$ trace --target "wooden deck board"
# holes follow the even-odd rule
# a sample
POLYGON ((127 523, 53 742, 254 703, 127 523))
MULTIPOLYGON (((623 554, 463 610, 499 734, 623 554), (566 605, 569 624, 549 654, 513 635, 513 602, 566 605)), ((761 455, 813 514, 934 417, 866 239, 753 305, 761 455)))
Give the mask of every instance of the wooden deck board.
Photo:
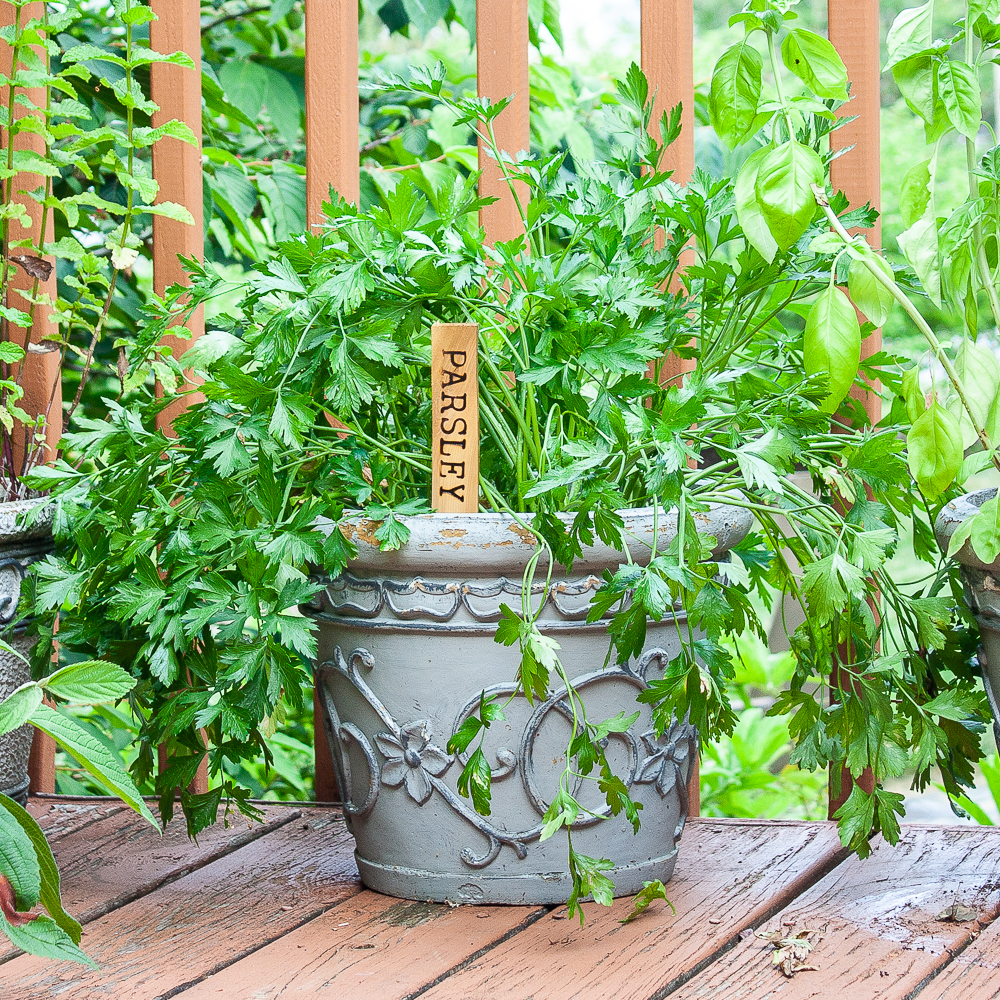
POLYGON ((690 822, 668 893, 678 913, 658 902, 637 922, 621 925, 631 901, 619 900, 611 911, 589 904, 586 926, 567 921, 564 908, 443 906, 400 901, 360 889, 351 841, 337 809, 269 806, 265 827, 206 830, 196 846, 176 823, 163 838, 114 803, 43 799, 29 806, 52 837, 69 907, 86 919, 83 944, 102 966, 97 972, 20 955, 0 963, 0 1000, 167 1000, 275 1000, 279 997, 381 1000, 648 1000, 987 1000, 1000 1000, 1000 831, 971 827, 907 827, 897 849, 881 844, 867 862, 845 857, 831 825, 704 819, 690 822), (788 980, 771 963, 772 948, 751 929, 823 932, 812 957, 821 971, 801 971, 788 980), (976 910, 978 922, 942 922, 936 916, 957 901, 976 910))
POLYGON ((196 982, 280 937, 361 889, 351 851, 353 844, 337 810, 310 810, 209 864, 164 885, 85 926, 82 945, 101 967, 97 973, 24 955, 0 966, 4 999, 50 997, 152 1000, 181 986, 196 982))
POLYGON ((333 1000, 363 995, 366 1000, 402 1000, 547 914, 548 907, 450 907, 440 904, 408 902, 365 891, 182 994, 183 1000, 269 1000, 276 997, 325 997, 333 1000))
POLYGON ((757 1000, 778 995, 784 1000, 819 997, 841 997, 850 1000, 906 1000, 950 962, 952 956, 970 942, 976 924, 941 922, 935 917, 956 901, 975 908, 987 923, 995 919, 1000 908, 1000 829, 906 827, 895 849, 882 842, 869 860, 849 859, 765 924, 765 931, 781 930, 789 935, 810 928, 823 934, 809 959, 820 971, 801 971, 788 980, 772 964, 773 947, 752 935, 672 995, 670 1000, 757 1000))
MULTIPOLYGON (((172 822, 160 836, 132 810, 122 809, 101 816, 102 810, 71 814, 79 823, 76 828, 63 830, 53 848, 58 852, 63 903, 77 920, 86 923, 149 893, 162 884, 180 877, 237 849, 256 837, 264 835, 295 819, 299 813, 286 809, 265 806, 265 821, 252 829, 243 821, 229 827, 219 824, 203 832, 197 843, 189 839, 183 822, 172 822)), ((16 951, 0 940, 0 964, 16 955, 16 951)))
POLYGON ((91 803, 81 800, 61 800, 53 798, 34 798, 29 801, 28 808, 46 835, 50 842, 81 829, 90 824, 122 812, 128 808, 116 799, 95 798, 91 803))
POLYGON ((973 924, 968 928, 973 935, 977 935, 965 949, 958 953, 950 963, 916 995, 916 1000, 991 1000, 1000 996, 1000 924, 994 923, 979 934, 979 924, 973 924))
POLYGON ((735 823, 717 820, 692 820, 685 831, 675 872, 666 890, 677 914, 659 902, 642 917, 625 926, 620 923, 632 908, 630 899, 619 899, 610 910, 589 903, 585 926, 566 919, 563 907, 424 995, 429 1000, 495 995, 514 1000, 545 996, 545 1000, 643 1000, 686 979, 714 956, 732 946, 741 931, 766 919, 830 870, 844 855, 832 824, 735 823))

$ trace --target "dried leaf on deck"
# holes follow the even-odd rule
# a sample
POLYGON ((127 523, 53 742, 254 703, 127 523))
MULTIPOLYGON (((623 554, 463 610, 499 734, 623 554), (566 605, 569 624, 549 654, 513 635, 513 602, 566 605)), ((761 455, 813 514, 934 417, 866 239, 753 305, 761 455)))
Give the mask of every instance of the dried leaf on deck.
POLYGON ((756 936, 771 943, 775 949, 772 959, 772 964, 780 968, 783 974, 788 978, 801 971, 819 971, 819 966, 805 961, 822 936, 817 930, 804 929, 795 933, 787 933, 781 930, 772 932, 757 932, 756 936))
POLYGON ((52 263, 39 257, 25 254, 11 254, 8 259, 19 266, 30 276, 40 281, 47 281, 51 276, 53 269, 52 263))
POLYGON ((939 913, 935 919, 938 921, 947 922, 961 923, 974 921, 978 919, 978 911, 961 903, 956 902, 946 909, 939 913))

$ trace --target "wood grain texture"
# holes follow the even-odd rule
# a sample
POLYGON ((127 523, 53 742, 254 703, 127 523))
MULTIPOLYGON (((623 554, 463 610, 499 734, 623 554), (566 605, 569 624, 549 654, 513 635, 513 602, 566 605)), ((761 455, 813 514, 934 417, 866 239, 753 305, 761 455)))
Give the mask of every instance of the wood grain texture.
POLYGON ((435 323, 431 332, 432 464, 431 506, 443 513, 476 513, 479 508, 479 449, 478 326, 474 324, 449 324, 435 323))
MULTIPOLYGON (((352 842, 338 812, 332 810, 310 809, 281 828, 84 926, 82 945, 100 965, 98 972, 23 955, 3 965, 3 997, 9 1000, 60 995, 78 1000, 101 998, 152 1000, 214 973, 285 934, 361 890, 351 852, 352 842)), ((118 859, 109 856, 104 863, 113 865, 118 859)))
MULTIPOLYGON (((529 43, 528 0, 477 0, 476 28, 478 94, 495 102, 512 96, 511 104, 494 121, 495 136, 499 149, 516 159, 518 153, 530 150, 529 83, 528 47, 529 43)), ((483 172, 479 184, 480 196, 499 198, 497 202, 481 210, 480 219, 490 242, 513 240, 524 233, 524 226, 517 204, 496 160, 490 157, 480 142, 479 165, 483 172)), ((522 207, 526 207, 527 189, 518 183, 515 188, 522 207)))
POLYGON ((305 0, 305 39, 307 199, 309 225, 316 225, 322 219, 321 206, 329 197, 330 188, 349 202, 357 203, 360 197, 359 148, 358 37, 358 5, 356 0, 305 0))
MULTIPOLYGON (((183 822, 172 822, 160 836, 139 815, 119 805, 118 810, 101 818, 99 809, 71 814, 76 827, 57 838, 47 829, 60 870, 62 898, 65 906, 82 923, 87 923, 157 889, 242 847, 259 837, 272 834, 285 824, 300 819, 300 812, 278 807, 266 807, 264 822, 250 827, 247 822, 237 820, 228 830, 222 822, 204 831, 196 843, 188 837, 183 822)), ((0 952, 0 963, 18 953, 3 942, 0 952)))
MULTIPOLYGON (((42 461, 53 461, 62 431, 62 413, 60 355, 57 350, 44 353, 29 353, 24 363, 25 369, 21 383, 25 394, 18 404, 32 417, 47 415, 42 461)), ((30 240, 34 248, 12 248, 14 252, 37 256, 44 226, 44 242, 54 240, 54 220, 52 212, 47 212, 26 193, 47 185, 47 179, 39 174, 20 172, 10 183, 15 184, 11 200, 23 206, 31 220, 31 228, 22 228, 18 222, 11 222, 8 238, 11 242, 30 240)), ((9 286, 8 305, 30 314, 33 309, 24 296, 34 290, 36 281, 18 266, 9 286)), ((39 344, 47 337, 58 333, 56 324, 52 322, 49 308, 41 305, 35 307, 29 342, 39 344)), ((14 143, 15 149, 30 150, 44 156, 47 150, 44 138, 32 132, 20 132, 14 143)), ((45 10, 44 2, 34 2, 21 8, 20 23, 43 18, 45 10)), ((29 88, 17 91, 39 108, 45 108, 46 93, 44 88, 29 88)), ((12 436, 15 466, 21 468, 26 450, 23 432, 12 436)), ((0 1, 0 26, 16 24, 16 10, 10 3, 0 1)), ((10 74, 12 54, 9 46, 0 42, 0 74, 10 74)), ((7 328, 7 338, 25 346, 29 339, 28 331, 10 324, 7 328)), ((54 269, 48 281, 38 283, 38 292, 56 298, 56 278, 54 269)), ((41 114, 18 103, 14 108, 14 117, 21 118, 41 114)), ((0 136, 0 149, 8 149, 8 134, 4 130, 0 136)), ((35 46, 34 51, 43 60, 47 57, 42 47, 35 46)), ((18 377, 18 366, 11 366, 11 377, 18 377)), ((38 776, 48 778, 47 772, 38 776)))
MULTIPOLYGON (((693 174, 695 163, 694 131, 693 0, 641 0, 641 63, 655 97, 653 121, 650 130, 656 141, 663 142, 658 123, 662 115, 678 104, 682 105, 682 129, 679 138, 665 151, 662 168, 673 172, 672 180, 685 185, 693 174)), ((696 361, 669 354, 660 365, 659 380, 661 385, 680 385, 684 375, 694 370, 696 361)), ((689 247, 682 252, 682 267, 695 262, 694 249, 689 247)), ((673 292, 680 291, 683 285, 676 275, 669 288, 673 292)), ((701 790, 692 801, 692 815, 697 815, 701 790)), ((655 235, 657 249, 663 247, 664 235, 661 229, 655 235)))
POLYGON ((272 998, 313 997, 342 998, 363 996, 369 1000, 404 1000, 460 964, 548 913, 544 907, 450 907, 440 904, 403 901, 365 891, 233 966, 181 994, 185 1000, 268 1000, 272 998))
POLYGON ((28 809, 50 841, 74 832, 90 824, 121 812, 127 808, 118 799, 94 797, 89 801, 82 799, 71 800, 56 798, 41 798, 31 797, 28 804, 28 809))
POLYGON ((832 824, 797 824, 738 822, 702 819, 690 822, 682 840, 677 867, 666 891, 677 912, 675 917, 664 903, 655 903, 644 916, 625 926, 619 922, 632 908, 631 899, 619 899, 610 910, 588 903, 586 925, 565 919, 565 909, 559 909, 424 994, 430 1000, 443 1000, 494 995, 509 1000, 540 998, 547 1000, 646 1000, 681 982, 719 952, 732 945, 742 931, 766 919, 826 873, 843 855, 832 824))
POLYGON ((820 930, 822 937, 809 958, 820 971, 804 971, 787 980, 772 964, 773 946, 751 935, 675 993, 670 1000, 761 1000, 779 995, 784 1000, 814 997, 842 997, 846 1000, 905 1000, 970 941, 976 924, 940 922, 936 916, 957 901, 975 908, 987 920, 992 920, 1000 907, 997 873, 1000 868, 1000 831, 987 829, 906 827, 896 848, 881 843, 866 862, 851 857, 765 924, 765 931, 781 930, 789 934, 806 929, 820 930))
MULTIPOLYGON (((916 995, 917 1000, 994 1000, 1000 996, 1000 924, 995 923, 990 925, 962 951, 916 995)), ((977 934, 980 924, 969 924, 971 934, 977 934)))
MULTIPOLYGON (((870 204, 878 211, 881 205, 880 118, 880 15, 879 0, 828 0, 829 38, 840 54, 847 68, 851 99, 838 113, 842 116, 857 116, 855 120, 832 134, 832 145, 838 149, 854 146, 831 164, 832 185, 846 194, 852 208, 870 204)), ((873 424, 881 420, 881 398, 877 390, 871 393, 854 386, 850 395, 862 402, 873 424)), ((882 334, 879 328, 863 340, 861 356, 863 360, 882 349, 882 334)), ((881 220, 865 233, 873 247, 881 247, 881 220)))
POLYGON ((664 111, 669 111, 678 104, 682 104, 682 129, 680 137, 666 151, 662 168, 673 171, 673 180, 680 184, 686 184, 693 173, 695 163, 694 135, 693 0, 641 0, 641 63, 655 97, 652 133, 658 142, 662 142, 658 123, 664 111))
MULTIPOLYGON (((193 226, 158 216, 153 217, 154 290, 160 295, 173 283, 187 284, 187 279, 178 255, 203 259, 204 224, 202 158, 200 145, 202 128, 200 0, 151 0, 150 6, 159 18, 150 23, 150 44, 153 49, 163 53, 185 51, 195 63, 195 69, 164 63, 154 63, 151 67, 151 98, 160 108, 153 116, 154 127, 175 119, 188 124, 200 142, 194 146, 172 137, 164 137, 152 147, 153 174, 160 187, 156 201, 182 204, 194 218, 193 226)), ((185 324, 191 338, 168 336, 161 341, 172 348, 175 357, 180 357, 205 330, 203 309, 199 308, 185 324)), ((158 416, 158 425, 166 429, 184 408, 185 401, 179 399, 158 416)), ((207 791, 207 763, 193 783, 199 792, 207 791)))

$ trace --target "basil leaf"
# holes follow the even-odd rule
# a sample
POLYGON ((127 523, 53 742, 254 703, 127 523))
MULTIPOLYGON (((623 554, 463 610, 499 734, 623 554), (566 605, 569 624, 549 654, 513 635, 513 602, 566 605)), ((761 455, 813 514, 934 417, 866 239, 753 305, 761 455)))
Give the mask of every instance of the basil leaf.
POLYGON ((932 213, 928 213, 911 226, 896 239, 902 253, 915 272, 928 296, 937 306, 941 307, 941 267, 939 255, 937 222, 932 213))
POLYGON ((788 70, 801 79, 817 97, 839 100, 847 100, 847 70, 841 58, 829 40, 811 31, 803 29, 791 29, 785 38, 781 48, 782 59, 788 70))
POLYGON ((993 563, 1000 555, 1000 504, 995 496, 983 504, 978 513, 971 519, 972 525, 970 539, 973 550, 978 558, 988 564, 993 563))
POLYGON ((904 9, 898 14, 889 30, 886 40, 886 48, 889 54, 889 59, 884 69, 890 69, 903 60, 933 47, 933 1, 928 2, 918 7, 904 9))
POLYGON ((883 285, 871 271, 869 265, 879 268, 889 279, 893 279, 892 270, 888 263, 876 254, 865 253, 862 259, 854 259, 849 267, 848 286, 851 300, 876 327, 881 327, 887 320, 895 299, 891 291, 883 285))
POLYGON ((932 180, 930 172, 931 160, 926 160, 910 168, 904 177, 900 191, 900 210, 904 224, 908 228, 912 226, 925 215, 931 197, 932 187, 932 180))
POLYGON ((946 490, 953 481, 961 465, 963 454, 961 430, 957 422, 948 411, 934 400, 929 407, 913 424, 907 436, 908 462, 911 473, 922 491, 929 499, 934 499, 946 490))
POLYGON ((847 395, 855 379, 860 361, 861 333, 857 315, 847 296, 831 284, 817 296, 807 316, 804 340, 804 358, 806 371, 810 374, 827 373, 830 392, 820 406, 824 412, 833 413, 847 395))
POLYGON ((979 81, 974 69, 966 63, 956 60, 944 59, 938 70, 938 88, 949 120, 960 133, 970 139, 975 139, 982 122, 982 96, 979 81))
POLYGON ((734 148, 752 134, 761 93, 762 59, 760 54, 750 43, 748 37, 731 47, 719 59, 712 77, 709 107, 710 121, 717 134, 730 148, 734 148))
POLYGON ((759 166, 755 187, 758 204, 772 236, 780 249, 788 249, 805 233, 817 210, 812 184, 823 184, 825 174, 823 162, 812 148, 791 140, 770 150, 759 166))
POLYGON ((771 151, 773 147, 763 147, 752 154, 744 163, 737 177, 734 189, 735 206, 738 220, 747 240, 768 263, 772 262, 778 249, 778 245, 771 234, 765 217, 757 201, 756 186, 759 169, 764 160, 771 151))

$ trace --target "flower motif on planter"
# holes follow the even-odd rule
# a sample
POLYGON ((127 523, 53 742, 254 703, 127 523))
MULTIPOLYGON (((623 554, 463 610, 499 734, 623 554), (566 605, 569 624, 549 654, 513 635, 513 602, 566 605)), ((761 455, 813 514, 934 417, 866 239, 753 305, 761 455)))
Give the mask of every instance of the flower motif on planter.
POLYGON ((692 751, 692 727, 682 724, 676 724, 660 736, 653 730, 643 733, 641 737, 649 755, 643 763, 635 779, 636 784, 654 784, 661 797, 665 797, 676 787, 683 788, 690 755, 692 751))
POLYGON ((375 736, 375 740, 386 761, 381 772, 382 785, 394 788, 404 785, 409 796, 421 806, 431 797, 433 789, 430 778, 442 776, 452 764, 452 758, 430 742, 432 733, 429 720, 417 720, 401 727, 397 736, 383 732, 375 736))

